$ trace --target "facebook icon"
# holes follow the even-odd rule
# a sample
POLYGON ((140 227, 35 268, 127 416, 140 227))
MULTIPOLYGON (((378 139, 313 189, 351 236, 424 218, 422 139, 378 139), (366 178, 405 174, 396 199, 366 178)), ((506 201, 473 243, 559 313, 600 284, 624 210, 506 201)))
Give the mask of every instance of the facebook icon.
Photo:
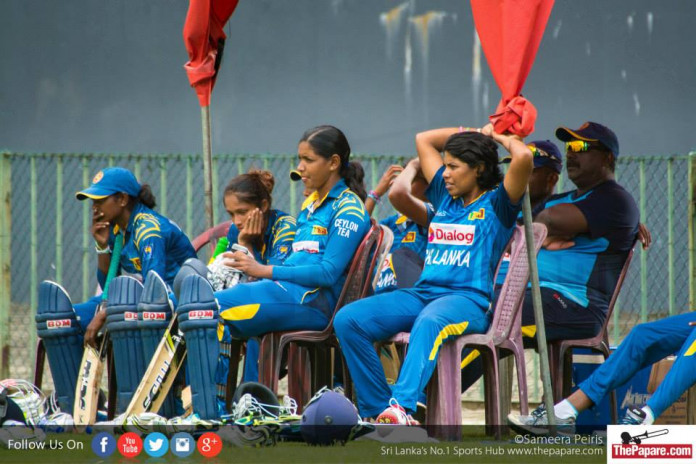
POLYGON ((104 458, 109 456, 115 452, 116 448, 116 440, 111 434, 104 432, 98 434, 93 438, 92 443, 92 448, 95 454, 100 457, 104 458))

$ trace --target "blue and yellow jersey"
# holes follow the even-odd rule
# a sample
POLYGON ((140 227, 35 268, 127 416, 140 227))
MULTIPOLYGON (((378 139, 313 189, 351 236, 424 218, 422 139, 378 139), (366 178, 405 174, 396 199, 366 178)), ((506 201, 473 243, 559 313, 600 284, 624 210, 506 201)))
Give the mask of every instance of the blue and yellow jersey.
MULTIPOLYGON (((262 264, 271 265, 281 265, 292 252, 292 243, 295 237, 296 225, 295 218, 279 210, 271 209, 269 217, 268 224, 264 233, 262 249, 258 250, 254 249, 252 251, 256 260, 262 264)), ((227 251, 232 251, 232 245, 238 242, 239 231, 233 223, 229 229, 227 234, 228 246, 227 251)))
POLYGON ((370 220, 363 203, 358 196, 346 186, 345 181, 341 178, 323 199, 319 200, 316 191, 309 197, 297 219, 297 227, 294 241, 292 245, 293 252, 285 261, 283 266, 273 266, 273 279, 292 282, 308 288, 308 293, 316 293, 321 287, 329 290, 330 303, 329 307, 333 308, 345 281, 345 273, 356 250, 370 226, 370 220))
POLYGON ((416 289, 434 294, 448 294, 460 292, 475 293, 489 301, 492 296, 494 272, 505 246, 511 237, 516 218, 521 208, 521 202, 512 204, 502 184, 496 188, 485 192, 469 204, 464 204, 460 198, 454 198, 447 192, 442 176, 444 165, 435 175, 426 192, 427 197, 436 208, 435 216, 429 226, 428 239, 424 268, 420 278, 416 285, 416 289))
POLYGON ((573 238, 574 245, 566 250, 550 251, 542 248, 538 255, 540 286, 555 290, 581 306, 587 307, 603 319, 625 260, 638 232, 639 211, 633 198, 623 187, 612 180, 603 183, 582 195, 578 195, 576 190, 552 196, 543 206, 547 208, 564 203, 571 203, 580 209, 587 221, 589 232, 573 238))
MULTIPOLYGON (((403 248, 408 248, 414 251, 420 258, 424 259, 427 245, 428 231, 427 227, 423 227, 401 214, 397 214, 386 218, 379 223, 387 227, 394 233, 394 241, 390 251, 378 271, 380 273, 374 293, 380 293, 398 288, 396 275, 392 258, 392 253, 397 250, 403 248)), ((432 219, 435 212, 433 206, 429 203, 425 203, 429 223, 432 219)))
MULTIPOLYGON (((154 270, 168 285, 172 284, 175 276, 183 262, 189 258, 195 258, 196 254, 190 241, 177 224, 147 207, 141 203, 137 203, 132 212, 124 236, 125 240, 120 260, 121 272, 138 275, 143 279, 150 270, 154 270)), ((118 226, 113 226, 108 244, 113 248, 118 226)), ((98 280, 103 286, 106 275, 98 271, 98 280)))

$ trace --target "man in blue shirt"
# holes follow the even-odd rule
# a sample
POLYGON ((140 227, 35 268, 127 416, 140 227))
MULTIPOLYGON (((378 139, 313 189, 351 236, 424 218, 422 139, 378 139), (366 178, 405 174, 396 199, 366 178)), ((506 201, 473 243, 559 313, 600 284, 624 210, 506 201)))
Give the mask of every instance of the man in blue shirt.
MULTIPOLYGON (((589 121, 575 131, 562 127, 556 130, 556 136, 566 143, 566 163, 569 179, 577 186, 576 190, 551 196, 534 219, 548 228, 548 237, 538 256, 539 276, 542 296, 547 340, 590 337, 596 335, 605 320, 608 306, 624 263, 638 233, 639 213, 633 197, 614 180, 615 161, 619 153, 619 145, 616 136, 608 127, 589 121)), ((523 333, 531 337, 536 333, 531 296, 529 290, 522 312, 523 333)))
MULTIPOLYGON (((623 265, 639 231, 639 216, 638 209, 631 195, 614 180, 615 160, 619 153, 619 145, 615 134, 605 126, 592 122, 586 122, 577 131, 562 127, 556 130, 556 136, 566 144, 568 178, 579 188, 573 191, 551 197, 534 220, 543 223, 548 227, 549 236, 538 256, 539 272, 547 340, 590 337, 597 334, 607 316, 607 309, 623 265)), ((616 352, 581 386, 578 395, 583 395, 583 406, 598 401, 607 391, 607 372, 634 371, 642 363, 638 357, 630 355, 621 360, 620 364, 613 363, 620 358, 616 352), (597 376, 601 369, 606 374, 597 376)), ((529 433, 547 425, 546 411, 542 407, 528 416, 509 415, 507 420, 514 427, 529 433)), ((567 400, 555 407, 558 424, 564 427, 574 426, 574 419, 580 406, 574 408, 567 400)), ((531 298, 528 291, 522 314, 523 334, 532 337, 536 334, 531 298)))

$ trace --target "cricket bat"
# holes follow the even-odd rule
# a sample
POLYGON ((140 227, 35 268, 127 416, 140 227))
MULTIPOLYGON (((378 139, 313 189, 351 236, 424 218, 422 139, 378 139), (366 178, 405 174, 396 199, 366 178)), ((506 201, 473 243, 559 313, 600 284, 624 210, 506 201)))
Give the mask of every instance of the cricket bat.
MULTIPOLYGON (((103 358, 107 345, 108 333, 104 333, 99 350, 86 345, 80 367, 76 386, 73 416, 75 426, 79 428, 95 423, 98 406, 99 387, 103 372, 104 365, 103 358)), ((111 282, 118 272, 121 252, 123 245, 123 237, 120 233, 116 235, 112 256, 105 283, 101 301, 97 307, 97 311, 103 310, 108 296, 108 290, 111 282)))
POLYGON ((104 364, 101 354, 101 348, 99 351, 90 346, 86 346, 84 352, 80 367, 78 381, 76 387, 74 410, 73 413, 74 423, 77 427, 89 425, 95 422, 98 404, 99 384, 102 377, 104 364))
POLYGON ((173 384, 177 374, 186 359, 186 349, 184 335, 179 329, 176 314, 174 314, 171 322, 158 346, 148 367, 125 413, 126 417, 152 411, 157 412, 160 408, 173 384))

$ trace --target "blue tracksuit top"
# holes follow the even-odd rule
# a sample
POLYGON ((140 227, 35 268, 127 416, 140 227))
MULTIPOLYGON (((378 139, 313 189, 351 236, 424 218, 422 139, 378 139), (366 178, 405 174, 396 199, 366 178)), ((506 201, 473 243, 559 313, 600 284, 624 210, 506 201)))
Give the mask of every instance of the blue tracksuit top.
POLYGON ((273 280, 287 281, 308 287, 308 293, 314 292, 322 288, 329 288, 332 304, 336 303, 345 279, 345 273, 355 252, 370 226, 370 220, 363 203, 358 196, 347 187, 345 181, 341 178, 317 205, 318 195, 315 191, 303 205, 303 209, 298 216, 296 233, 292 246, 293 253, 287 258, 282 266, 273 266, 273 280))
MULTIPOLYGON (((292 243, 295 236, 296 226, 295 218, 279 210, 271 209, 268 224, 264 234, 262 250, 250 250, 254 255, 255 259, 262 264, 273 265, 283 264, 285 260, 292 252, 292 243)), ((231 223, 227 235, 228 244, 227 251, 232 251, 232 245, 238 242, 239 231, 235 225, 231 223)))
POLYGON ((521 202, 513 204, 502 184, 491 190, 486 191, 466 206, 461 199, 452 197, 447 191, 442 177, 444 165, 433 178, 425 194, 436 209, 435 216, 430 224, 424 270, 414 288, 436 295, 445 295, 455 293, 475 293, 490 301, 492 297, 494 272, 501 255, 512 234, 516 219, 521 207, 521 202))
MULTIPOLYGON (((120 262, 121 272, 139 276, 142 281, 149 271, 154 270, 169 286, 173 283, 174 277, 185 260, 197 256, 189 239, 176 223, 138 202, 132 212, 125 232, 124 241, 120 262)), ((114 225, 110 233, 109 244, 113 249, 118 226, 114 225)), ((97 275, 100 285, 104 285, 106 276, 102 272, 98 271, 97 275)))

